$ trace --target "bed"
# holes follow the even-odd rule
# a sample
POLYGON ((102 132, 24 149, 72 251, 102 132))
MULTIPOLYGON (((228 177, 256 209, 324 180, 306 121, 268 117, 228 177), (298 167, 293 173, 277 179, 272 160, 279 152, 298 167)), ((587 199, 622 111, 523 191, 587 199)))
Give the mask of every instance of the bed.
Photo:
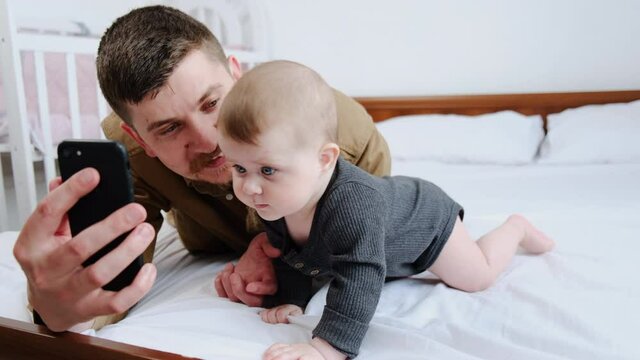
MULTIPOLYGON (((640 152, 637 141, 640 129, 640 91, 609 91, 605 92, 457 96, 359 99, 376 120, 390 145, 393 157, 393 173, 423 177, 440 185, 466 209, 465 222, 472 235, 479 236, 515 212, 523 214, 557 241, 554 251, 541 257, 519 253, 492 288, 472 295, 449 288, 427 273, 387 283, 358 359, 639 359, 636 336, 640 315, 634 308, 640 303, 640 288, 636 276, 640 266, 635 258, 640 250, 640 152), (431 151, 434 143, 445 149, 448 143, 455 143, 445 151, 431 151)), ((155 358, 258 359, 271 343, 307 341, 322 311, 326 288, 316 294, 302 316, 293 319, 290 325, 267 325, 258 318, 258 310, 217 297, 211 281, 231 257, 195 257, 186 253, 172 227, 162 227, 155 256, 159 276, 151 292, 119 323, 82 334, 53 334, 32 323, 26 304, 24 278, 10 252, 17 232, 0 233, 0 318, 0 351, 16 357, 35 354, 48 358, 94 358, 98 353, 105 358, 155 358)))

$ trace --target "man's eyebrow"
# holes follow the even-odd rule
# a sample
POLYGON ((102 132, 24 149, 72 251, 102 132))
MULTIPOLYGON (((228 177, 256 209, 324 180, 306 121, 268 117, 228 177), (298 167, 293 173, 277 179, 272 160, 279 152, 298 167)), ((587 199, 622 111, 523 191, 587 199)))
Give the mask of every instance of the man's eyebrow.
MULTIPOLYGON (((167 119, 156 121, 149 123, 147 127, 147 132, 151 132, 151 131, 160 127, 168 123, 178 121, 178 119, 174 118, 167 119)), ((210 86, 206 89, 204 93, 199 99, 197 103, 200 104, 204 102, 214 91, 222 86, 222 84, 215 84, 210 86)))
POLYGON ((215 85, 210 85, 205 91, 198 101, 198 104, 200 104, 204 102, 213 92, 215 90, 223 86, 221 85, 223 84, 213 84, 215 85))

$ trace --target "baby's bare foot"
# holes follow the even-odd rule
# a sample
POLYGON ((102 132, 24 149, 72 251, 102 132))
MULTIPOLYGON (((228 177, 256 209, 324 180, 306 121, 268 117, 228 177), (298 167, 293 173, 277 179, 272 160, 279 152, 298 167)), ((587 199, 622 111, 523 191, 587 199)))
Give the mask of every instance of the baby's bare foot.
POLYGON ((518 226, 524 230, 525 236, 520 245, 527 251, 536 254, 544 253, 551 250, 555 245, 555 241, 533 226, 527 219, 520 215, 516 214, 515 215, 511 215, 507 221, 512 223, 518 226))

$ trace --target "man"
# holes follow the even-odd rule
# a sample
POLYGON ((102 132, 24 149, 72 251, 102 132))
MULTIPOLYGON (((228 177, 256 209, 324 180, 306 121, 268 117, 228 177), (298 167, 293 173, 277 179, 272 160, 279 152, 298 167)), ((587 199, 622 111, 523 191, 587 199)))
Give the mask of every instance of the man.
MULTIPOLYGON (((262 304, 262 296, 276 291, 270 257, 278 256, 244 205, 235 198, 229 185, 230 169, 217 144, 216 120, 220 105, 241 73, 239 61, 231 56, 227 58, 217 40, 205 26, 178 10, 161 6, 153 6, 134 10, 114 22, 101 39, 97 61, 97 72, 102 91, 115 113, 103 121, 103 129, 108 138, 123 142, 128 148, 137 204, 127 205, 75 237, 70 237, 66 213, 77 200, 96 186, 99 180, 97 172, 89 168, 75 175, 62 185, 58 179, 50 184, 51 190, 25 224, 13 250, 27 277, 29 301, 34 309, 34 319, 43 321, 53 331, 81 330, 115 321, 150 290, 156 275, 156 268, 151 264, 155 234, 164 220, 160 210, 171 211, 180 236, 186 248, 193 253, 218 253, 232 251, 242 255, 236 266, 229 264, 216 279, 215 285, 219 295, 254 306, 262 304), (103 291, 102 287, 143 251, 147 263, 130 286, 118 292, 103 291), (82 269, 81 262, 121 233, 135 229, 120 246, 91 266, 82 269)), ((339 121, 339 144, 346 159, 377 175, 388 175, 390 162, 387 145, 362 107, 346 96, 335 91, 339 121)))

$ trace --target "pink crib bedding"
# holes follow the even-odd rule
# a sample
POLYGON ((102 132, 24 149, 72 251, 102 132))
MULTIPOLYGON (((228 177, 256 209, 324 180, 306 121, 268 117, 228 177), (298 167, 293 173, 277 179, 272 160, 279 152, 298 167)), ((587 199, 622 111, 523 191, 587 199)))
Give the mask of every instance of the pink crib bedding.
MULTIPOLYGON (((46 82, 52 138, 54 146, 63 139, 72 137, 71 122, 65 54, 61 53, 44 53, 46 82)), ((76 76, 79 98, 79 109, 81 124, 81 133, 83 138, 96 138, 100 136, 98 103, 97 98, 97 82, 94 58, 89 55, 76 55, 76 76)), ((33 52, 23 52, 21 57, 22 63, 22 75, 26 100, 27 115, 30 123, 32 143, 38 148, 42 149, 43 140, 42 123, 38 113, 38 96, 33 52)), ((0 143, 8 143, 9 122, 5 95, 6 87, 0 74, 0 143)))

